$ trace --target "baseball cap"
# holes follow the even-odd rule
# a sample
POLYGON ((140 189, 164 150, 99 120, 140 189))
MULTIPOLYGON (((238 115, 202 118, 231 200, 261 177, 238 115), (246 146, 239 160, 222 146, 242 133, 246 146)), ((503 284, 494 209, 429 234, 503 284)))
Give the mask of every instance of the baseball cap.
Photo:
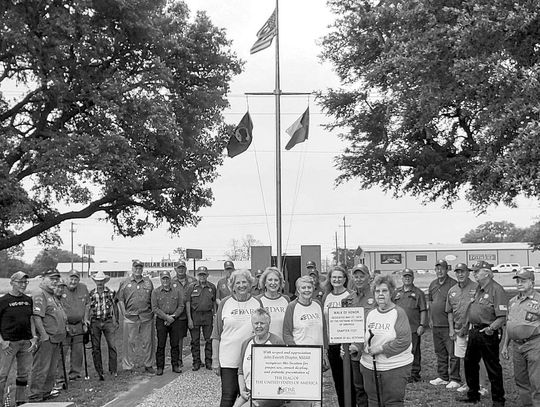
POLYGON ((29 278, 29 275, 25 273, 22 271, 17 271, 10 277, 10 281, 15 281, 20 280, 24 278, 29 278))
POLYGON ((459 263, 454 267, 454 271, 461 270, 468 271, 469 269, 467 265, 468 264, 463 263, 459 263))
POLYGON ((197 270, 197 274, 204 274, 208 275, 208 270, 206 266, 199 266, 197 270))
POLYGON ((138 266, 143 267, 143 262, 139 260, 133 260, 132 265, 133 267, 137 267, 138 266))
POLYGON ((60 274, 58 270, 54 268, 53 269, 49 269, 42 273, 42 277, 60 277, 60 274))
POLYGON ((485 261, 477 261, 477 262, 473 264, 471 268, 473 271, 477 271, 481 269, 487 269, 491 270, 491 265, 485 261))
POLYGON ((402 272, 402 276, 410 275, 408 276, 414 276, 414 272, 413 270, 409 268, 405 268, 402 272))
POLYGON ((316 268, 316 263, 313 261, 310 260, 306 262, 306 268, 316 268))
POLYGON ((258 277, 259 277, 263 274, 263 270, 258 269, 256 272, 255 276, 258 277))
POLYGON ((170 272, 167 270, 162 270, 160 273, 160 277, 166 277, 170 278, 170 272))
POLYGON ((435 266, 441 266, 447 268, 448 268, 448 264, 446 260, 441 259, 436 262, 435 266))
POLYGON ((184 267, 182 268, 187 268, 186 265, 185 261, 181 261, 183 260, 179 261, 176 265, 175 268, 179 268, 184 267))
POLYGON ((513 275, 513 279, 529 279, 533 281, 535 280, 534 272, 531 270, 521 268, 516 274, 514 277, 513 275))
POLYGON ((224 270, 231 269, 235 269, 234 263, 231 261, 225 261, 223 266, 224 270))
POLYGON ((370 274, 369 270, 367 266, 363 264, 359 264, 355 266, 354 266, 352 270, 352 272, 353 274, 358 271, 360 271, 365 274, 370 274))
POLYGON ((67 282, 65 281, 66 280, 61 278, 58 282, 57 286, 68 286, 67 282))
POLYGON ((69 272, 68 276, 75 276, 80 278, 79 273, 77 270, 73 269, 69 272))

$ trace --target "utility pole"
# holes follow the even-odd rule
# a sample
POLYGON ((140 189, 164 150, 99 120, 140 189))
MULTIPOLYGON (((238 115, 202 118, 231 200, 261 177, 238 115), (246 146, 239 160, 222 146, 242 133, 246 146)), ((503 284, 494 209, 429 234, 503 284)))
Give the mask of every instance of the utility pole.
POLYGON ((335 265, 337 266, 339 262, 339 256, 338 241, 337 230, 335 233, 335 242, 336 250, 335 265))
POLYGON ((71 236, 71 270, 73 270, 74 256, 73 245, 74 247, 74 232, 75 232, 74 228, 74 224, 75 223, 71 222, 71 226, 69 232, 70 230, 71 236))
POLYGON ((343 223, 342 228, 343 226, 344 242, 344 266, 346 270, 348 269, 347 264, 348 255, 347 254, 346 233, 346 228, 351 227, 350 225, 346 225, 346 218, 344 215, 343 219, 343 223))

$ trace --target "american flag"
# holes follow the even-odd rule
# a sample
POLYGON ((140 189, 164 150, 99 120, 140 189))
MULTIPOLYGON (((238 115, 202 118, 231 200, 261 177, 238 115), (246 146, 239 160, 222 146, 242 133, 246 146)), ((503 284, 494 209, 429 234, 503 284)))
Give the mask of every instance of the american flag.
POLYGON ((253 45, 250 50, 250 54, 253 54, 266 48, 270 46, 274 37, 277 33, 276 14, 275 9, 274 11, 267 21, 257 33, 257 41, 253 45))

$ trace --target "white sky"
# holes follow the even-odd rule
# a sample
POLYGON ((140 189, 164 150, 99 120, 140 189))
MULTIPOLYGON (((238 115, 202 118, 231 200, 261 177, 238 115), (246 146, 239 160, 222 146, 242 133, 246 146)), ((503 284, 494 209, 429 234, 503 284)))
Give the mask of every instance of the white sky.
MULTIPOLYGON (((517 209, 502 207, 490 209, 484 216, 476 216, 465 201, 458 202, 452 210, 444 210, 441 203, 424 206, 415 198, 395 199, 375 188, 362 192, 354 182, 335 187, 334 181, 338 174, 333 165, 333 159, 344 147, 335 135, 326 131, 320 126, 330 121, 310 98, 311 117, 309 140, 282 154, 283 249, 286 253, 299 254, 301 244, 321 244, 324 259, 335 246, 335 233, 338 232, 338 245, 343 246, 343 215, 347 223, 347 248, 375 244, 456 243, 469 230, 484 222, 506 220, 523 227, 532 224, 538 214, 538 202, 521 199, 517 209)), ((112 237, 112 227, 95 219, 75 220, 74 251, 81 253, 78 245, 86 243, 96 247, 96 260, 122 261, 137 258, 145 260, 173 257, 174 247, 203 249, 203 256, 216 260, 224 258, 232 238, 240 238, 249 233, 264 244, 275 246, 275 155, 274 98, 267 97, 248 97, 249 108, 254 124, 253 143, 247 152, 233 159, 227 158, 219 171, 220 176, 212 186, 215 198, 214 205, 201 211, 204 220, 195 228, 187 228, 178 236, 170 236, 165 229, 148 233, 143 237, 131 239, 112 237)), ((246 62, 243 73, 233 80, 230 98, 230 106, 225 115, 227 123, 236 124, 248 108, 244 92, 271 92, 274 88, 274 45, 254 55, 248 54, 256 34, 276 6, 274 0, 187 0, 190 10, 206 10, 215 25, 225 28, 237 55, 246 62)), ((339 86, 330 66, 319 61, 319 42, 334 19, 323 0, 289 0, 280 2, 280 33, 281 89, 285 92, 309 92, 339 86)), ((308 103, 308 97, 282 97, 282 148, 290 137, 284 132, 304 111, 308 103)), ((30 262, 41 249, 33 240, 25 244, 25 258, 30 262)), ((65 249, 70 250, 70 225, 68 221, 60 227, 65 249)))

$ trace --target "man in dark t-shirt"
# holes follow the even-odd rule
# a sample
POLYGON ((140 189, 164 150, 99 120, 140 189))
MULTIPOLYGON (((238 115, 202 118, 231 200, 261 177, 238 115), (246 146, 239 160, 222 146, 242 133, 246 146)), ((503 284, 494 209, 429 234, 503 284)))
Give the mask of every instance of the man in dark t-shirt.
POLYGON ((32 351, 36 348, 37 341, 32 316, 33 303, 31 297, 24 294, 28 283, 28 275, 21 271, 13 274, 10 279, 11 291, 0 298, 0 405, 4 405, 4 392, 7 378, 14 361, 17 361, 17 368, 15 402, 19 405, 26 401, 26 389, 28 378, 32 365, 32 351))

